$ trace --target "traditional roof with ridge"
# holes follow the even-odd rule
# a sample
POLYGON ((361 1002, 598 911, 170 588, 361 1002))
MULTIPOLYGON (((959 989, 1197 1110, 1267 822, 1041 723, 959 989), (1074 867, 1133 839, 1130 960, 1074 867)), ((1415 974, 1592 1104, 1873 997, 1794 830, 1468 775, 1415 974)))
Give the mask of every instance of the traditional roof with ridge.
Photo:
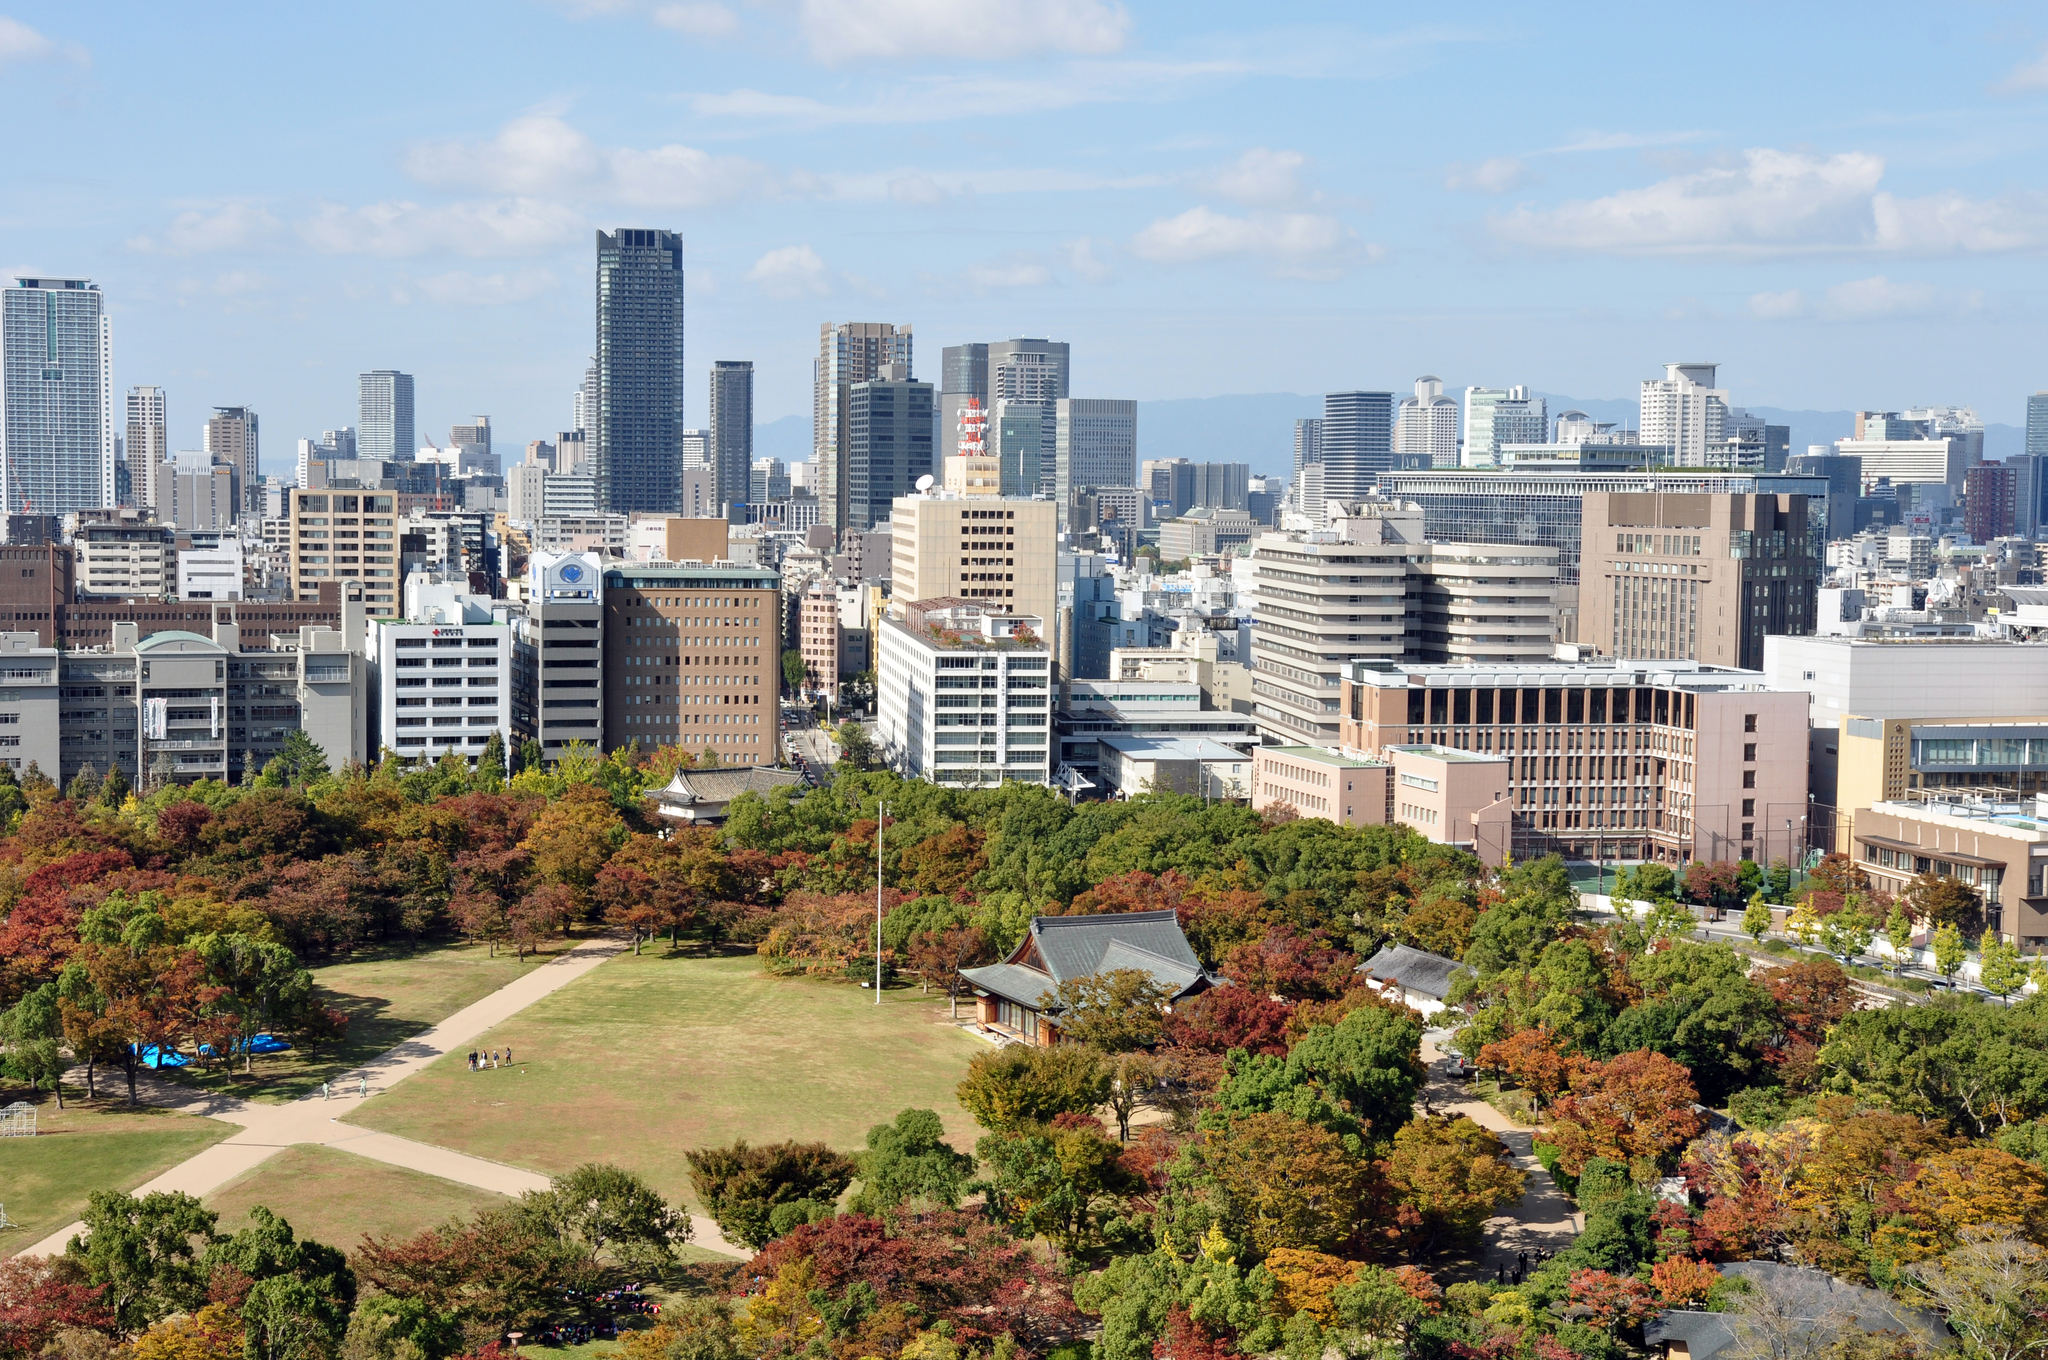
POLYGON ((1468 971, 1468 967, 1454 960, 1405 945, 1390 945, 1383 948, 1356 970, 1379 981, 1398 984, 1403 989, 1441 1000, 1447 997, 1453 979, 1459 972, 1468 971))
POLYGON ((1126 969, 1146 972, 1175 1000, 1213 984, 1188 944, 1172 909, 1075 917, 1033 917, 1025 937, 1003 962, 961 972, 974 987, 1041 1011, 1061 983, 1077 978, 1126 969))

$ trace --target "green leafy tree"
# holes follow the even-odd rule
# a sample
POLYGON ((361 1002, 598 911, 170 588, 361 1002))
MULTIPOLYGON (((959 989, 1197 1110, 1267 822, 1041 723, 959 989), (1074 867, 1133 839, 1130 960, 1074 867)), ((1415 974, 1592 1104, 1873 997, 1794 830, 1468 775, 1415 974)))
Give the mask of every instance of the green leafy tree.
POLYGON ((245 1360, 325 1360, 332 1355, 343 1333, 333 1322, 332 1300, 311 1284, 289 1275, 258 1281, 249 1291, 241 1309, 245 1360))
POLYGON ((1961 931, 1951 922, 1944 922, 1934 929, 1930 941, 1937 970, 1952 985, 1955 974, 1960 971, 1967 959, 1968 949, 1961 931))
POLYGON ((1900 905, 1894 904, 1887 919, 1885 933, 1886 939, 1892 951, 1892 964, 1895 975, 1903 971, 1914 934, 1913 920, 1900 905))
POLYGON ((85 1232, 68 1243, 65 1257, 77 1266, 88 1283, 105 1289, 104 1300, 123 1332, 137 1333, 172 1313, 195 1312, 206 1301, 208 1272, 201 1265, 201 1257, 216 1239, 217 1215, 194 1197, 178 1192, 157 1192, 137 1198, 117 1191, 92 1191, 83 1218, 85 1232))
POLYGON ((1986 930, 1979 943, 1980 980, 1986 991, 2004 1001, 2021 990, 2029 978, 2017 945, 2000 939, 1994 931, 1986 930))
POLYGON ((94 800, 100 808, 107 811, 116 811, 122 806, 132 787, 129 780, 117 764, 110 764, 94 800))
POLYGON ((83 805, 96 799, 101 782, 99 774, 92 762, 88 761, 76 773, 65 791, 66 797, 75 803, 83 805))
POLYGON ((287 947, 238 933, 223 934, 211 933, 192 941, 191 947, 205 964, 209 983, 222 989, 213 1005, 234 1017, 243 1053, 245 1073, 254 1070, 250 1042, 258 1034, 289 1027, 315 1003, 312 978, 287 947))
POLYGON ((1061 1113, 1090 1113, 1106 1101, 1110 1073, 1099 1052, 1079 1044, 1060 1044, 1049 1048, 1023 1044, 1013 1044, 975 1057, 957 1090, 958 1100, 983 1127, 1000 1132, 1030 1124, 1047 1123, 1061 1113))
POLYGON ((781 657, 781 669, 785 686, 792 692, 799 690, 802 686, 805 675, 805 668, 802 652, 798 649, 792 648, 784 651, 781 657))
POLYGON ((514 773, 543 770, 545 763, 544 751, 539 741, 528 737, 520 745, 514 773))
POLYGON ((671 1207, 637 1175, 613 1165, 591 1163, 552 1179, 549 1189, 524 1195, 519 1207, 530 1220, 559 1239, 579 1243, 599 1262, 657 1271, 671 1259, 674 1249, 690 1238, 689 1216, 671 1207))
POLYGON ((1039 1126, 983 1136, 975 1152, 986 1174, 977 1185, 985 1194, 991 1213, 1027 1236, 1043 1236, 1069 1260, 1093 1253, 1103 1245, 1103 1229, 1123 1208, 1123 1198, 1141 1185, 1121 1164, 1119 1146, 1104 1135, 1099 1127, 1058 1127, 1039 1126))
POLYGON ((1773 859, 1764 877, 1762 889, 1768 900, 1782 904, 1789 901, 1792 887, 1793 873, 1790 865, 1784 858, 1773 859))
POLYGON ((1056 990, 1057 1023, 1063 1038, 1114 1054, 1151 1047, 1159 1041, 1170 995, 1150 974, 1139 969, 1118 969, 1066 980, 1056 990))
POLYGON ((1773 921, 1771 910, 1761 892, 1751 897, 1741 921, 1742 930, 1760 945, 1770 933, 1773 921))
POLYGON ((506 747, 502 735, 494 730, 488 738, 478 761, 475 772, 479 786, 494 791, 507 776, 506 763, 506 747))
POLYGON ((258 780, 259 786, 277 788, 305 786, 328 778, 330 773, 325 751, 301 730, 295 729, 288 733, 276 756, 266 763, 258 780))
POLYGON ((14 1006, 0 1015, 0 1051, 4 1051, 6 1070, 35 1089, 41 1089, 45 1083, 55 1092, 59 1111, 64 1109, 61 1077, 65 1064, 59 1047, 63 1034, 63 1017, 56 983, 47 983, 23 996, 14 1006))
POLYGON ((255 1283, 249 1298, 264 1324, 249 1354, 263 1360, 279 1356, 325 1356, 331 1352, 332 1343, 343 1335, 356 1294, 356 1279, 342 1252, 321 1242, 298 1238, 288 1222, 260 1204, 251 1209, 248 1225, 229 1237, 215 1239, 204 1252, 199 1266, 210 1282, 226 1267, 255 1283))
POLYGON ((700 1148, 686 1153, 693 1188, 726 1237, 759 1250, 776 1235, 773 1219, 778 1208, 802 1202, 826 1207, 848 1187, 856 1171, 854 1162, 820 1143, 749 1146, 743 1139, 729 1146, 700 1148))
POLYGON ((1846 963, 1869 948, 1876 934, 1877 924, 1859 908, 1845 907, 1821 919, 1818 934, 1826 950, 1846 963))
POLYGON ((908 1205, 914 1212, 938 1207, 957 1208, 973 1167, 973 1157, 958 1152, 943 1140, 943 1125, 936 1111, 915 1108, 902 1110, 892 1122, 871 1126, 866 1137, 866 1150, 855 1157, 861 1187, 848 1205, 853 1211, 878 1216, 908 1205))
POLYGON ((856 770, 863 771, 873 768, 875 760, 875 750, 872 740, 863 726, 853 719, 847 719, 833 732, 833 738, 840 748, 840 760, 856 770))
POLYGON ((1288 1053, 1287 1064, 1360 1122, 1375 1141, 1387 1140, 1412 1117, 1415 1098, 1425 1074, 1419 1055, 1422 1027, 1412 1016, 1376 1006, 1351 1011, 1335 1026, 1313 1026, 1288 1053))

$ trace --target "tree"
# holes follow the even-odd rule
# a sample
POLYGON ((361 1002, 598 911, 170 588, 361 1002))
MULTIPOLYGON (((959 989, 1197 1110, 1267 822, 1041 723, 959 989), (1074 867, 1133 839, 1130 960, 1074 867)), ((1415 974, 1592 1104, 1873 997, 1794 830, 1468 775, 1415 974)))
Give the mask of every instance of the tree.
POLYGON ((545 759, 544 751, 539 741, 533 738, 528 738, 521 742, 513 774, 530 770, 537 771, 544 769, 545 759))
POLYGON ((1519 1030, 1507 1039, 1485 1045, 1477 1055, 1479 1066, 1505 1072, 1530 1094, 1534 1107, 1539 1111, 1569 1088, 1570 1078, 1590 1064, 1583 1056, 1562 1051, 1549 1033, 1541 1028, 1519 1030))
POLYGON ((658 1271, 690 1236, 689 1215, 672 1208, 637 1176, 614 1165, 591 1163, 552 1179, 548 1190, 524 1194, 518 1205, 529 1220, 561 1240, 578 1242, 597 1261, 638 1270, 658 1271))
POLYGON ((1819 928, 1820 938, 1827 951, 1847 963, 1868 949, 1876 934, 1876 923, 1860 909, 1846 907, 1823 918, 1819 928))
POLYGON ((1894 903, 1887 919, 1885 935, 1892 952, 1893 971, 1895 975, 1902 973, 1907 960, 1907 952, 1911 946, 1914 934, 1913 920, 1899 904, 1894 903))
POLYGON ((79 770, 66 788, 65 795, 70 801, 82 805, 92 801, 96 796, 101 783, 99 774, 92 762, 87 761, 79 770))
POLYGON ((538 1226, 515 1205, 486 1211, 468 1223, 452 1222, 406 1239, 365 1239, 352 1257, 359 1276, 389 1296, 418 1302, 432 1317, 450 1319, 472 1347, 495 1341, 508 1329, 529 1329, 558 1314, 566 1298, 594 1293, 603 1283, 605 1273, 580 1241, 565 1240, 538 1226))
POLYGON ((265 765, 262 778, 266 786, 299 788, 328 778, 330 773, 326 752, 301 730, 295 728, 288 732, 276 755, 265 765))
POLYGON ((1427 1073, 1420 1059, 1421 1025, 1411 1013, 1400 1013, 1374 1006, 1353 1011, 1334 1026, 1317 1026, 1303 1036, 1289 1053, 1288 1067, 1313 1083, 1364 1125, 1374 1140, 1384 1142, 1412 1116, 1415 1098, 1427 1073))
POLYGON ((1760 945, 1772 930, 1773 915, 1761 892, 1752 897, 1741 920, 1742 930, 1760 945))
POLYGON ((84 1214, 85 1233, 69 1242, 64 1257, 78 1266, 87 1282, 104 1289, 104 1300, 122 1331, 134 1333, 173 1313, 196 1311, 206 1300, 207 1273, 200 1267, 200 1257, 215 1240, 218 1216, 194 1197, 178 1192, 157 1192, 138 1198, 112 1191, 93 1191, 84 1214))
POLYGON ((521 845, 531 857, 533 871, 544 879, 569 887, 581 902, 589 891, 599 871, 627 837, 625 829, 607 791, 595 784, 572 784, 536 818, 521 845))
POLYGON ((1552 1105, 1551 1141, 1560 1148, 1560 1166, 1577 1175, 1593 1157, 1603 1157, 1631 1166, 1644 1181, 1698 1134, 1703 1124, 1693 1108, 1699 1096, 1685 1067, 1660 1054, 1638 1050, 1585 1069, 1571 1077, 1570 1090, 1552 1105))
POLYGON ((1218 987, 1176 1004, 1164 1023, 1163 1038, 1173 1046, 1222 1055, 1232 1049, 1284 1057, 1287 1049, 1286 1030, 1291 1012, 1289 1006, 1243 987, 1218 987))
POLYGON ((315 1002, 311 976, 287 948, 239 933, 213 934, 192 941, 193 950, 205 964, 208 980, 221 990, 213 1004, 233 1017, 237 1040, 243 1055, 245 1073, 253 1070, 251 1041, 259 1034, 285 1025, 315 1002))
POLYGON ((1055 994, 1058 1027, 1063 1038, 1113 1054, 1151 1047, 1159 1041, 1170 994, 1147 972, 1136 969, 1117 969, 1062 981, 1055 994))
POLYGON ((976 1185, 985 1193, 990 1212, 1028 1237, 1044 1235, 1061 1255, 1071 1260, 1090 1253, 1101 1244, 1102 1227, 1122 1209, 1122 1197, 1138 1189, 1140 1184, 1121 1164, 1119 1146, 1107 1138, 1094 1120, 1074 1118, 1053 1126, 1033 1126, 989 1134, 977 1142, 976 1155, 986 1174, 976 1185))
POLYGON ((1968 1232, 1964 1243, 1937 1259, 1907 1266, 1918 1301, 1939 1311, 1971 1360, 2022 1360, 2048 1352, 2048 1253, 2006 1227, 1968 1232))
POLYGON ((1986 991, 2003 1000, 2007 1000, 2026 985, 2028 975, 2017 945, 2000 939, 1994 931, 1986 929, 1979 943, 1980 965, 1980 980, 1986 991))
POLYGON ((1223 974, 1257 993, 1293 1000, 1324 1000, 1338 998, 1357 983, 1358 956, 1331 946, 1319 930, 1303 934, 1282 923, 1231 950, 1223 962, 1223 974))
POLYGON ((481 786, 495 788, 507 777, 505 743, 501 733, 495 730, 488 737, 476 767, 476 776, 481 786))
POLYGON ((1131 1119, 1139 1107, 1152 1098, 1177 1069, 1177 1064, 1143 1051, 1129 1051, 1116 1055, 1112 1064, 1112 1073, 1106 1102, 1117 1122, 1119 1141, 1129 1142, 1131 1119))
POLYGON ((1967 960, 1967 946, 1961 931, 1951 921, 1944 921, 1933 929, 1930 941, 1937 970, 1953 986, 1954 975, 1959 971, 1967 960))
POLYGON ((832 734, 841 751, 840 760, 856 770, 864 771, 873 767, 876 753, 872 740, 863 726, 855 720, 848 718, 832 734))
POLYGON ((962 991, 969 989, 962 972, 967 968, 995 961, 995 952, 983 931, 973 925, 953 925, 939 930, 925 931, 911 936, 905 950, 908 961, 927 985, 935 983, 945 988, 953 1015, 957 1019, 957 1002, 962 991))
POLYGON ((1572 1304, 1587 1309, 1592 1323, 1612 1333, 1638 1325, 1657 1312, 1656 1298, 1641 1280, 1593 1269, 1583 1269, 1573 1272, 1568 1285, 1568 1296, 1572 1304))
POLYGON ((24 1254, 0 1260, 0 1355, 25 1358, 43 1354, 59 1332, 73 1329, 101 1333, 113 1329, 115 1317, 102 1300, 101 1289, 69 1279, 64 1269, 50 1258, 24 1254))
POLYGON ((61 1078, 66 1065, 58 1047, 63 1034, 63 1018, 57 986, 53 981, 27 994, 15 1006, 0 1015, 0 1049, 4 1049, 6 1069, 37 1090, 47 1081, 55 1093, 58 1110, 65 1109, 61 1078))
POLYGON ((1223 1229, 1233 1240, 1248 1241, 1262 1255, 1287 1246, 1333 1253, 1358 1232, 1367 1183, 1367 1165, 1349 1153, 1337 1135, 1283 1113, 1255 1113, 1232 1118, 1225 1128, 1210 1132, 1196 1154, 1223 1200, 1227 1221, 1223 1229))
POLYGON ((781 657, 781 671, 785 686, 793 693, 802 687, 806 669, 802 653, 799 649, 792 648, 784 651, 781 657))
POLYGON ((849 1204, 850 1211, 882 1217, 902 1208, 921 1213, 937 1207, 957 1208, 973 1166, 973 1157, 958 1152, 943 1140, 943 1124, 935 1111, 905 1108, 891 1122, 872 1126, 866 1134, 866 1150, 854 1157, 861 1187, 849 1204))
POLYGON ((1403 1204, 1418 1218, 1410 1237, 1417 1254, 1430 1254, 1447 1241, 1464 1242, 1473 1239, 1486 1219, 1521 1198, 1527 1177, 1511 1165, 1509 1149, 1497 1137, 1466 1117, 1445 1115, 1415 1120, 1397 1131, 1387 1166, 1387 1178, 1403 1204))
POLYGON ((1026 1124, 1047 1123, 1061 1113, 1090 1113, 1102 1104, 1108 1092, 1109 1073, 1098 1052, 1082 1045, 1062 1044, 1048 1048, 1014 1043, 988 1053, 978 1054, 971 1062, 966 1076, 956 1089, 959 1101, 983 1127, 1000 1132, 1026 1124))
POLYGON ((686 1153, 692 1184, 703 1204, 727 1237, 758 1249, 775 1236, 769 1219, 778 1206, 808 1201, 828 1205, 852 1182, 856 1163, 822 1144, 789 1142, 755 1147, 741 1140, 731 1145, 699 1148, 686 1153))
POLYGON ((1981 912, 1981 905, 1975 891, 1953 878, 1928 871, 1919 875, 1905 888, 1901 901, 1915 919, 1933 925, 1947 924, 1959 926, 1976 921, 1981 912))
POLYGON ((1719 1271, 1711 1264, 1683 1256, 1672 1256, 1655 1264, 1651 1271, 1650 1282, 1660 1300, 1669 1307, 1683 1307, 1704 1302, 1720 1277, 1719 1271))

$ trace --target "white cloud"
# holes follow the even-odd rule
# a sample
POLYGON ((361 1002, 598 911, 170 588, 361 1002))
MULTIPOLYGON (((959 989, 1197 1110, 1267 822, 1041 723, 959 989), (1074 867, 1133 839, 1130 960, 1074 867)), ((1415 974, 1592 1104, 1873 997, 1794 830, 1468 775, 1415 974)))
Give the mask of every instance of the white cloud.
POLYGON ((553 113, 535 113, 516 118, 485 142, 450 141, 417 146, 407 155, 403 168, 416 180, 430 185, 475 188, 490 192, 559 197, 585 196, 601 201, 639 207, 685 209, 710 207, 781 191, 769 169, 745 158, 717 156, 689 146, 671 144, 647 150, 603 148, 553 113))
POLYGON ((2028 91, 2048 89, 2048 45, 2044 45, 2041 54, 2031 61, 2023 62, 1992 88, 1997 91, 2007 93, 2019 93, 2028 91))
POLYGON ((561 205, 524 197, 491 202, 425 206, 405 201, 389 201, 356 208, 333 204, 324 205, 297 226, 300 236, 310 247, 327 254, 363 254, 396 258, 443 250, 474 257, 510 256, 534 253, 564 244, 579 235, 587 226, 581 215, 561 205))
POLYGON ((733 33, 739 26, 738 16, 724 6, 712 3, 681 3, 660 6, 653 13, 653 21, 657 26, 697 37, 717 37, 733 33))
POLYGON ((48 59, 56 54, 57 44, 37 31, 13 19, 0 16, 0 63, 16 61, 35 61, 48 59))
POLYGON ((888 198, 894 202, 923 206, 934 206, 947 202, 948 194, 931 175, 920 173, 895 176, 887 181, 886 191, 888 198))
POLYGON ((934 58, 1013 60, 1048 54, 1103 56, 1122 50, 1132 23, 1123 5, 1104 0, 1041 0, 1025 6, 1012 0, 802 0, 797 21, 815 59, 829 66, 865 61, 934 58))
POLYGON ((1695 255, 1752 256, 1846 252, 1922 254, 1984 253, 2028 249, 2044 242, 2043 216, 2038 202, 1972 200, 1952 193, 1908 200, 1878 189, 1885 167, 1879 156, 1857 152, 1825 156, 1755 149, 1744 152, 1738 164, 1709 167, 1597 199, 1570 202, 1548 210, 1523 209, 1491 219, 1492 230, 1504 240, 1540 249, 1632 255, 1695 255))
POLYGON ((828 295, 832 290, 825 263, 809 245, 798 245, 771 250, 758 259, 746 276, 771 296, 781 298, 818 297, 828 295))
POLYGON ((1450 190, 1502 195, 1535 181, 1536 175, 1519 157, 1503 156, 1488 159, 1476 165, 1453 164, 1446 174, 1445 187, 1450 190))
POLYGON ((1275 151, 1265 147, 1257 147, 1244 152, 1235 162, 1208 173, 1197 181, 1201 186, 1236 202, 1250 206, 1268 206, 1294 202, 1304 196, 1300 173, 1307 160, 1299 151, 1275 151))
POLYGON ((968 270, 968 279, 976 286, 983 289, 1043 286, 1051 281, 1052 273, 1044 264, 1027 261, 992 262, 974 266, 968 270))
MULTIPOLYGON (((1353 234, 1333 216, 1303 213, 1255 213, 1242 218, 1217 213, 1203 205, 1173 217, 1158 219, 1134 236, 1131 248, 1141 257, 1164 263, 1187 263, 1233 256, 1248 256, 1273 261, 1284 273, 1323 278, 1335 277, 1335 265, 1353 250, 1353 234)), ((1367 247, 1368 258, 1377 255, 1376 248, 1367 247)))
POLYGON ((1087 236, 1064 243, 1063 248, 1066 253, 1069 267, 1087 281, 1097 283, 1106 281, 1110 276, 1110 268, 1096 253, 1098 242, 1087 236))
POLYGON ((212 210, 192 209, 178 214, 160 236, 140 235, 128 239, 128 247, 141 253, 179 255, 260 248, 275 239, 281 223, 262 205, 243 200, 230 202, 212 210))
POLYGON ((1761 292, 1751 295, 1746 305, 1751 315, 1764 320, 1791 319, 1806 316, 1811 310, 1810 302, 1803 290, 1794 289, 1776 292, 1761 292))
POLYGON ((558 285, 557 277, 546 269, 534 268, 508 274, 503 272, 484 275, 455 271, 417 279, 416 285, 431 301, 445 305, 466 306, 500 305, 524 301, 558 285))
POLYGON ((1946 291, 1929 284, 1893 281, 1882 275, 1835 284, 1815 300, 1799 290, 1752 295, 1747 306, 1752 315, 1765 320, 1797 319, 1812 316, 1838 321, 1862 321, 1915 318, 1977 311, 1983 306, 1983 295, 1976 290, 1946 291))

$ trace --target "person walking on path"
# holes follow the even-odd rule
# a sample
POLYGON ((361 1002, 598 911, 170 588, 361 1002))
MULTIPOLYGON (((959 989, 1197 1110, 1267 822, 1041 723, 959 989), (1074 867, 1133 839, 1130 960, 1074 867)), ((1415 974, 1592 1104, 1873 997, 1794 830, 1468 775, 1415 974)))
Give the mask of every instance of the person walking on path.
POLYGON ((329 1083, 323 1081, 322 1086, 323 1100, 330 1099, 329 1083))
POLYGON ((359 1098, 367 1098, 367 1086, 366 1075, 359 1073, 359 1098))

